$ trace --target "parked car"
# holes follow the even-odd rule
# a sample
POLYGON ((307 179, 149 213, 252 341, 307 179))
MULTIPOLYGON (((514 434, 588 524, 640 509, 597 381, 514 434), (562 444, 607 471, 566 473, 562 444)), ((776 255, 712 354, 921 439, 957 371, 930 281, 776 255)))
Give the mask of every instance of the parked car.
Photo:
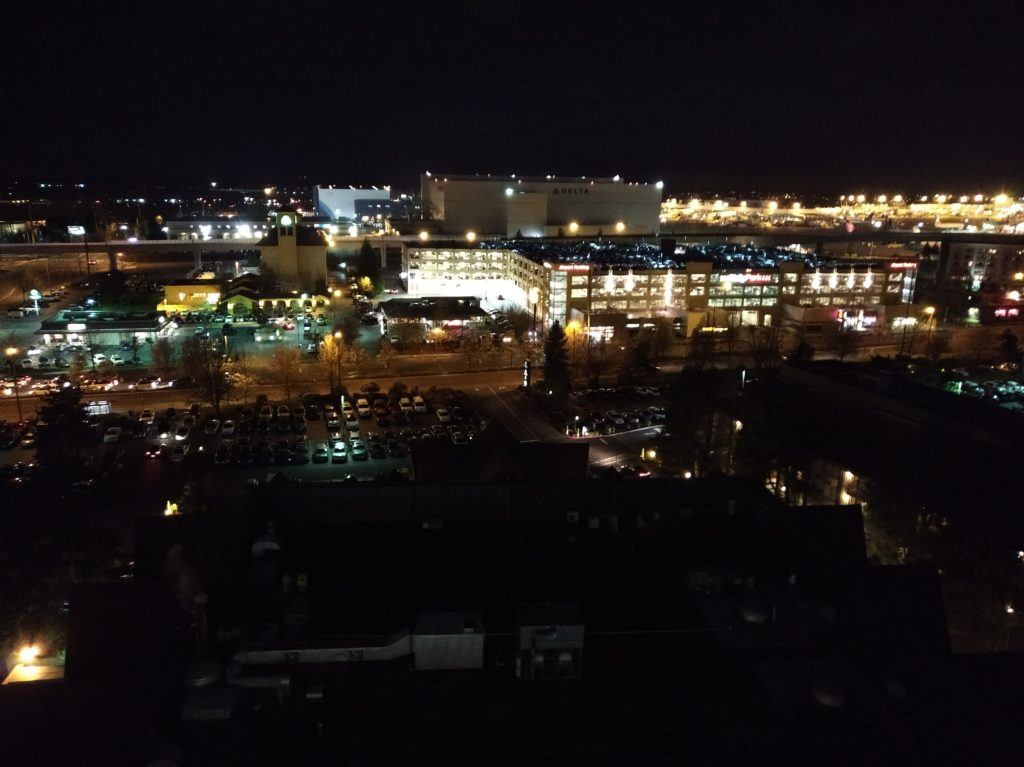
POLYGON ((213 460, 216 465, 223 465, 229 463, 231 459, 231 449, 230 445, 222 443, 216 449, 213 460))
POLYGON ((439 408, 436 412, 437 418, 440 423, 448 423, 452 421, 450 411, 445 408, 439 408))
POLYGON ((335 464, 342 463, 346 463, 348 459, 348 453, 346 445, 344 441, 338 440, 333 443, 331 454, 331 462, 335 464))
POLYGON ((369 419, 372 416, 372 412, 369 401, 365 398, 357 398, 356 404, 356 408, 359 418, 369 419))
POLYGON ((179 443, 174 446, 170 454, 170 461, 179 463, 183 462, 189 450, 188 444, 184 443, 179 443))
POLYGON ((403 397, 399 399, 399 407, 402 413, 407 413, 414 412, 414 408, 413 403, 411 399, 407 397, 403 397))
POLYGON ((167 450, 164 445, 157 443, 148 446, 145 452, 146 459, 160 459, 166 456, 167 450))
POLYGON ((234 420, 228 419, 223 422, 221 429, 221 433, 225 436, 234 436, 236 429, 236 424, 234 420))
POLYGON ((313 463, 326 463, 330 458, 330 451, 326 442, 318 442, 313 453, 313 463))
POLYGON ((116 426, 111 426, 105 430, 102 441, 105 443, 115 443, 120 441, 123 431, 122 427, 116 426))
POLYGON ((211 418, 206 421, 204 428, 204 433, 207 435, 215 435, 218 431, 220 427, 220 420, 216 418, 211 418))
POLYGON ((353 460, 358 461, 364 461, 368 459, 368 453, 365 445, 361 439, 354 439, 349 442, 353 460))
POLYGON ((412 398, 412 404, 414 413, 422 414, 427 412, 427 406, 422 396, 418 395, 414 395, 412 398))

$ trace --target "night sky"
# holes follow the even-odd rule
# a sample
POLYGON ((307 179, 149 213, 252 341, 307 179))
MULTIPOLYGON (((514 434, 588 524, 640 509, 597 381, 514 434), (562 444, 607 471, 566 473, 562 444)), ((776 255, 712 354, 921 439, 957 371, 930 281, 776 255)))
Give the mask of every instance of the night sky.
POLYGON ((304 176, 313 183, 414 185, 419 171, 623 176, 637 180, 665 179, 669 191, 748 189, 834 193, 857 191, 983 191, 1024 186, 1021 12, 1017 3, 786 3, 517 2, 510 0, 403 2, 147 2, 22 3, 34 9, 4 9, 0 176, 34 179, 220 180, 259 184, 304 176))

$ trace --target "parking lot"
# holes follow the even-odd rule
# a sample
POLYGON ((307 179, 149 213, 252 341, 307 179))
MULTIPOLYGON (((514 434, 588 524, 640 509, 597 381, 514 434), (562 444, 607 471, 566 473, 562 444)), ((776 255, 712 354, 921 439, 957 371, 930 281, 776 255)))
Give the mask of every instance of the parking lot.
MULTIPOLYGON (((171 483, 194 474, 214 472, 243 483, 261 482, 277 472, 301 481, 367 481, 377 479, 412 479, 411 445, 444 441, 469 446, 481 425, 467 395, 457 390, 440 390, 429 399, 410 392, 378 393, 372 385, 335 405, 319 397, 308 397, 305 401, 269 402, 223 408, 220 415, 196 402, 189 407, 146 408, 127 412, 108 412, 94 407, 89 419, 96 441, 81 488, 86 489, 117 476, 119 472, 142 473, 146 482, 171 483)), ((34 460, 34 424, 27 422, 9 424, 3 429, 2 460, 8 481, 23 482, 34 460)))

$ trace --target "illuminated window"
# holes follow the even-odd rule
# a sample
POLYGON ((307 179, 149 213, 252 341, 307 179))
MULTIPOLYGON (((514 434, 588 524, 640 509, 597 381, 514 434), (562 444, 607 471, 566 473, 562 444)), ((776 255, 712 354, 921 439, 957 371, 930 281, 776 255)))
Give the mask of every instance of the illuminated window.
POLYGON ((784 275, 785 279, 785 282, 790 283, 796 283, 798 280, 798 275, 794 272, 788 272, 784 275))
POLYGON ((586 288, 578 289, 579 288, 571 290, 571 298, 584 298, 588 295, 588 291, 586 288))
POLYGON ((788 286, 783 286, 782 291, 783 295, 796 295, 796 286, 790 285, 786 285, 788 286))
POLYGON ((689 296, 704 296, 704 286, 698 286, 690 289, 689 296))

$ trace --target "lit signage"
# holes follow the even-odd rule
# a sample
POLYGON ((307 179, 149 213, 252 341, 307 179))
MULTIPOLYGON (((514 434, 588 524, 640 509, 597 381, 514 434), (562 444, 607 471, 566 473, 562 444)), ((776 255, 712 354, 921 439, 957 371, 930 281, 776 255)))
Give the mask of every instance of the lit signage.
POLYGON ((771 282, 772 274, 744 273, 737 273, 735 274, 723 274, 720 280, 735 283, 753 283, 758 284, 771 282))
POLYGON ((550 194, 554 195, 589 195, 590 191, 588 187, 555 187, 550 194))
POLYGON ((894 269, 911 269, 917 267, 917 262, 892 262, 889 264, 889 268, 894 269))
POLYGON ((1018 317, 1020 313, 1020 309, 1015 307, 1002 307, 994 309, 994 317, 1018 317))
POLYGON ((589 272, 590 266, 586 264, 558 264, 557 270, 563 272, 589 272))
POLYGON ((85 331, 87 327, 85 323, 68 323, 67 328, 68 332, 81 332, 85 331))

